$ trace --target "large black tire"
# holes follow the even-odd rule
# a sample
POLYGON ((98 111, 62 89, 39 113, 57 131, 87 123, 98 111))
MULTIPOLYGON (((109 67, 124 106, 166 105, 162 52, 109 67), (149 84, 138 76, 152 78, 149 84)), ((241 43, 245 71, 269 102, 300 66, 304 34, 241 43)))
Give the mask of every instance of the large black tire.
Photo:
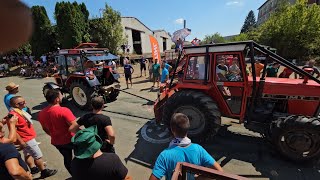
POLYGON ((215 102, 207 95, 201 92, 194 91, 188 90, 180 91, 174 94, 169 98, 164 106, 163 115, 163 122, 167 125, 169 125, 171 118, 174 113, 182 113, 188 116, 190 123, 190 128, 188 132, 188 136, 195 142, 203 142, 216 135, 221 125, 221 114, 215 102))
POLYGON ((271 131, 272 141, 275 146, 280 153, 287 158, 294 161, 300 162, 307 161, 319 158, 320 154, 320 119, 315 117, 310 118, 303 116, 292 115, 290 116, 280 118, 271 125, 271 131))
POLYGON ((120 91, 117 89, 113 89, 112 91, 107 98, 108 100, 108 101, 112 102, 116 100, 118 96, 120 91))
POLYGON ((79 108, 83 110, 90 110, 92 109, 91 104, 91 99, 96 96, 96 92, 95 92, 94 88, 87 85, 80 81, 76 81, 72 83, 70 87, 70 94, 72 98, 73 103, 79 108))

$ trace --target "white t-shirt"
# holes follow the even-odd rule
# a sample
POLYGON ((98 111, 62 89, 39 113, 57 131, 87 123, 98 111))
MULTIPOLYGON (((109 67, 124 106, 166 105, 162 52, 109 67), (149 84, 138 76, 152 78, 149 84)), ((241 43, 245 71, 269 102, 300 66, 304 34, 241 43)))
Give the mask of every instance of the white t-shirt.
POLYGON ((47 59, 46 60, 46 56, 42 56, 39 58, 41 58, 43 63, 46 63, 47 59))

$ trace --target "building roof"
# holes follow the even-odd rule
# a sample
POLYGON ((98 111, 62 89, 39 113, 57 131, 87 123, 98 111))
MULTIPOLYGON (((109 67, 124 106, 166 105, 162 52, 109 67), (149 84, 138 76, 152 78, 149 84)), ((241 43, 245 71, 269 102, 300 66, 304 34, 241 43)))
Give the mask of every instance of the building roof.
POLYGON ((135 19, 136 20, 144 26, 149 30, 152 32, 154 32, 152 30, 143 23, 137 18, 135 17, 120 17, 122 18, 135 19))
POLYGON ((266 2, 259 7, 258 10, 259 10, 270 0, 266 0, 266 2))

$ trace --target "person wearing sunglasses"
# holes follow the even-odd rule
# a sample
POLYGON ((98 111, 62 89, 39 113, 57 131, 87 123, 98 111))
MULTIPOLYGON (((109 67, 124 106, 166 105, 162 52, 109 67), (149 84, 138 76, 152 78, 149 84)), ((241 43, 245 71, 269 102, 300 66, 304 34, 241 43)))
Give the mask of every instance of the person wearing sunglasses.
POLYGON ((18 136, 17 137, 18 141, 22 148, 26 163, 27 163, 31 170, 31 173, 34 174, 40 171, 41 173, 41 178, 44 178, 52 176, 56 174, 58 170, 55 170, 47 169, 44 163, 42 151, 41 151, 35 138, 36 138, 36 133, 31 119, 31 115, 22 110, 26 107, 26 102, 24 98, 20 96, 16 96, 11 98, 10 103, 12 110, 8 113, 18 117, 18 121, 16 125, 17 134, 18 136))

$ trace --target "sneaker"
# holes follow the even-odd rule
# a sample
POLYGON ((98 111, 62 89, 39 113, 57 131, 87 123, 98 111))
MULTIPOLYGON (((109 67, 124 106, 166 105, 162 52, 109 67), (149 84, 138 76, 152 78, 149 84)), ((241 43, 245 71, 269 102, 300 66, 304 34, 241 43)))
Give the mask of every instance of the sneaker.
POLYGON ((32 175, 35 174, 36 174, 40 172, 39 168, 35 166, 36 167, 30 168, 30 170, 32 175))
POLYGON ((46 169, 42 171, 41 170, 41 174, 40 178, 44 178, 52 176, 56 174, 57 172, 57 170, 46 169))

